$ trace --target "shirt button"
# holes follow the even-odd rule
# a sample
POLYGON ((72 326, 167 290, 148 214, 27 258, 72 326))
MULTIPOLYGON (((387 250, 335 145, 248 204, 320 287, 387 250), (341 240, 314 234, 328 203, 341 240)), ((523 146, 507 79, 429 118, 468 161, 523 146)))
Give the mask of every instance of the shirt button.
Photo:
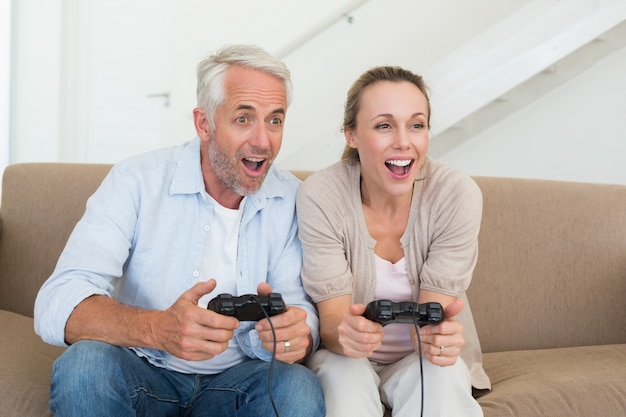
POLYGON ((210 230, 210 226, 209 225, 205 225, 204 227, 204 231, 207 232, 210 230))
POLYGON ((192 275, 196 278, 200 276, 198 275, 200 275, 198 271, 193 271, 192 275))

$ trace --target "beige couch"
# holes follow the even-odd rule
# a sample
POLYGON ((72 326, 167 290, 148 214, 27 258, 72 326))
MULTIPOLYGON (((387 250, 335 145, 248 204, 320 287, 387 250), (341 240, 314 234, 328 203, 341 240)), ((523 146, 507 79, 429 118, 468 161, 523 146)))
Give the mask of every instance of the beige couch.
MULTIPOLYGON (((626 416, 626 186, 480 177, 476 179, 484 195, 484 212, 480 238, 480 255, 469 297, 484 351, 484 365, 493 382, 493 391, 479 399, 486 416, 626 416)), ((45 345, 33 332, 32 312, 36 291, 51 272, 71 230, 83 211, 86 198, 94 191, 110 167, 102 165, 36 163, 12 165, 4 173, 0 214, 0 406, 0 417, 46 416, 50 414, 47 407, 50 372, 53 360, 62 352, 61 348, 45 345)))

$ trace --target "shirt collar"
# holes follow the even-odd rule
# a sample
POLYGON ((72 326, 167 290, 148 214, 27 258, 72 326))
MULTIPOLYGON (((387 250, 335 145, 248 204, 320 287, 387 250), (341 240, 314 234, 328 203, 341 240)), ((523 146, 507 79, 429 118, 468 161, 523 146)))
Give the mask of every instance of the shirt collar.
POLYGON ((201 170, 200 159, 200 140, 197 135, 193 140, 183 145, 182 149, 176 164, 175 170, 170 188, 170 194, 192 194, 200 192, 204 189, 204 183, 201 170))
MULTIPOLYGON (((197 135, 193 140, 184 145, 178 159, 170 188, 170 194, 190 194, 199 193, 204 190, 204 182, 201 169, 200 158, 200 140, 197 135)), ((273 165, 269 171, 259 191, 246 199, 248 204, 252 204, 259 209, 265 206, 267 200, 273 198, 280 198, 286 195, 287 189, 281 178, 280 171, 273 165)))

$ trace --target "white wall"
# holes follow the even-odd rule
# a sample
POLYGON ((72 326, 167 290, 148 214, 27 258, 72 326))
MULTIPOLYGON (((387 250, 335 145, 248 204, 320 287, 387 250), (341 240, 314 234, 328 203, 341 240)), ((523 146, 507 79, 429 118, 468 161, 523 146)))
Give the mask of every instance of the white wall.
MULTIPOLYGON (((419 72, 435 63, 461 44, 531 0, 509 0, 505 2, 489 0, 460 1, 370 0, 350 15, 340 20, 284 58, 292 71, 295 89, 294 102, 288 113, 284 144, 277 163, 285 169, 317 169, 336 161, 344 144, 339 132, 345 95, 352 81, 362 72, 373 65, 388 64, 402 65, 419 72), (302 146, 304 136, 310 145, 302 146)), ((625 61, 616 54, 582 75, 474 138, 458 149, 439 158, 472 174, 535 177, 625 183, 626 164, 620 163, 624 153, 624 127, 620 126, 625 104, 615 93, 624 90, 625 61), (602 108, 607 106, 588 120, 588 115, 602 108)), ((61 108, 68 86, 63 84, 70 54, 67 49, 76 39, 68 39, 68 0, 14 0, 15 32, 14 46, 15 96, 12 104, 13 122, 11 162, 66 160, 73 152, 67 149, 67 125, 73 123, 71 111, 61 108)), ((175 31, 176 37, 187 46, 178 50, 172 74, 188 77, 177 82, 193 89, 194 67, 202 47, 211 49, 224 43, 259 40, 262 46, 274 53, 290 50, 289 25, 280 24, 288 17, 268 7, 251 15, 239 13, 237 8, 215 7, 220 2, 197 0, 193 2, 197 14, 195 20, 179 11, 178 20, 190 22, 185 31, 175 31), (194 30, 197 26, 199 32, 193 43, 194 30), (260 35, 255 38, 254 24, 260 35), (268 33, 274 28, 276 32, 273 36, 268 33), (219 14, 228 9, 228 15, 219 14)), ((187 113, 195 104, 191 93, 182 97, 172 96, 172 107, 184 123, 191 123, 187 113)), ((188 139, 189 128, 185 125, 172 140, 177 143, 188 139)), ((298 40, 321 24, 316 24, 298 32, 298 40)), ((306 16, 306 9, 317 5, 304 2, 298 10, 306 16)), ((343 7, 361 2, 344 0, 343 7)), ((333 17, 341 11, 341 7, 333 9, 333 17)))
POLYGON ((59 159, 61 113, 60 109, 61 85, 60 69, 64 52, 61 47, 62 41, 62 0, 29 0, 25 1, 13 1, 14 26, 12 44, 13 50, 12 109, 10 162, 27 161, 55 161, 59 159))
POLYGON ((8 163, 9 159, 10 113, 10 79, 11 33, 11 2, 7 0, 0 2, 0 173, 8 163))
POLYGON ((466 42, 529 2, 529 0, 511 0, 495 2, 491 0, 455 1, 378 1, 368 2, 351 14, 349 19, 343 19, 284 59, 291 70, 295 88, 294 102, 287 115, 284 144, 277 162, 280 166, 291 169, 317 169, 336 161, 340 156, 344 141, 340 133, 345 97, 350 85, 362 73, 375 65, 400 65, 421 74, 466 42))
MULTIPOLYGON (((195 91, 196 83, 195 72, 197 63, 209 54, 227 43, 253 43, 261 46, 271 53, 281 58, 288 58, 291 51, 331 25, 347 11, 357 7, 368 0, 302 0, 285 2, 273 0, 244 0, 221 3, 217 8, 214 0, 186 0, 176 3, 173 14, 173 23, 172 44, 181 46, 173 48, 172 89, 171 103, 172 115, 172 137, 179 141, 195 134, 192 124, 191 110, 195 105, 196 100, 195 91)), ((301 80, 295 83, 296 96, 304 97, 304 87, 301 80)), ((308 73, 313 74, 313 68, 309 68, 308 73)), ((392 0, 399 3, 408 0, 392 0)), ((291 118, 291 108, 287 117, 291 118)))
POLYGON ((452 151, 437 158, 473 175, 539 178, 592 182, 626 184, 626 71, 626 49, 622 49, 599 62, 589 70, 562 85, 543 97, 508 117, 452 151))

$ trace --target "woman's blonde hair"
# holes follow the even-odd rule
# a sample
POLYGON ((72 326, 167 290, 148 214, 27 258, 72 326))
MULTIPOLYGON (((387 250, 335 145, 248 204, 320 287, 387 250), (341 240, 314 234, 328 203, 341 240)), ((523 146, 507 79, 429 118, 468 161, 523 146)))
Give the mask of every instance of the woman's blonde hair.
MULTIPOLYGON (((365 88, 377 82, 383 81, 402 82, 406 81, 414 84, 423 93, 426 98, 428 108, 427 121, 430 129, 430 115, 431 111, 427 88, 421 76, 397 66, 379 66, 370 69, 361 75, 352 85, 348 92, 344 110, 343 130, 355 130, 357 116, 360 109, 360 102, 362 94, 365 88)), ((358 150, 346 144, 341 159, 351 161, 359 161, 358 150)))

